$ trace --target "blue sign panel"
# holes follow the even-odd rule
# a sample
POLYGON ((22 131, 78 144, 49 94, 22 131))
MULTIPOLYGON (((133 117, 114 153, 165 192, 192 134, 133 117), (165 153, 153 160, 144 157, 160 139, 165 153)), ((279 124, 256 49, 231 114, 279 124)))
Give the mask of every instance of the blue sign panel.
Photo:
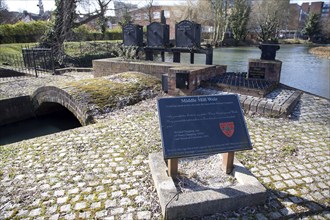
POLYGON ((212 96, 189 96, 169 98, 162 98, 158 100, 158 108, 164 156, 165 159, 187 157, 204 155, 237 151, 252 149, 251 142, 237 95, 216 95, 212 96))

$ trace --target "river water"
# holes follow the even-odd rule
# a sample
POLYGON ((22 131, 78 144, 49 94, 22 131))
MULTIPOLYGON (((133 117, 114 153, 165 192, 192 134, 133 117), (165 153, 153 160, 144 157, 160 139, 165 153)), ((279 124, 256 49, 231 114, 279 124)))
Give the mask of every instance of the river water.
MULTIPOLYGON (((277 51, 276 59, 283 61, 282 62, 282 69, 280 82, 286 85, 327 98, 330 98, 330 69, 329 71, 330 61, 325 58, 319 58, 309 53, 308 52, 309 47, 302 45, 281 45, 280 51, 277 51)), ((260 59, 261 51, 258 47, 254 46, 252 47, 240 47, 218 48, 214 49, 213 60, 213 64, 218 64, 227 65, 227 72, 248 72, 248 59, 260 59)), ((205 62, 205 54, 195 54, 195 63, 204 64, 205 62)), ((181 57, 181 61, 187 63, 189 62, 189 54, 183 54, 181 57)))
POLYGON ((66 130, 76 128, 81 126, 78 120, 68 111, 62 111, 53 114, 49 114, 35 118, 32 118, 14 123, 2 126, 0 126, 0 145, 3 145, 12 143, 27 139, 33 138, 66 130))

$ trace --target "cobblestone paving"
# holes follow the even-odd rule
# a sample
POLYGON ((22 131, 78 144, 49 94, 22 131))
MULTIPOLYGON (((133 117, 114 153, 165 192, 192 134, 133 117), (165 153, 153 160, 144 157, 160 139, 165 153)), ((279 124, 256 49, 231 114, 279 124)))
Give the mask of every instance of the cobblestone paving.
POLYGON ((69 72, 61 75, 56 75, 44 74, 37 77, 16 77, 0 78, 0 100, 5 99, 21 96, 28 95, 32 95, 34 91, 38 88, 46 85, 51 86, 57 86, 62 83, 84 79, 92 78, 94 76, 89 72, 84 73, 74 72, 69 72))
MULTIPOLYGON (((161 144, 155 98, 114 112, 99 120, 97 124, 3 146, 0 146, 0 219, 162 219, 157 197, 148 166, 148 153, 161 150, 161 144)), ((267 118, 255 115, 247 115, 246 119, 254 150, 237 153, 238 157, 268 189, 268 199, 265 205, 253 207, 245 207, 237 211, 221 213, 211 216, 205 216, 203 219, 308 219, 330 219, 330 194, 329 190, 330 182, 329 124, 330 116, 329 101, 303 93, 302 99, 289 119, 267 118)))

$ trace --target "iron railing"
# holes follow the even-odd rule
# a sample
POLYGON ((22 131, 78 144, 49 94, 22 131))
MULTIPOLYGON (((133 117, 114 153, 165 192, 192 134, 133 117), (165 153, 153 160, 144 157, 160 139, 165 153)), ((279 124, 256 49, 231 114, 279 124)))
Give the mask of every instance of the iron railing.
POLYGON ((46 48, 23 48, 22 51, 23 59, 25 68, 34 69, 36 77, 38 76, 38 72, 49 72, 53 74, 55 74, 55 70, 54 59, 52 49, 46 48))
POLYGON ((0 55, 0 78, 8 77, 29 76, 33 76, 37 77, 44 74, 55 74, 55 70, 54 59, 53 54, 51 49, 45 48, 22 48, 22 55, 0 55))

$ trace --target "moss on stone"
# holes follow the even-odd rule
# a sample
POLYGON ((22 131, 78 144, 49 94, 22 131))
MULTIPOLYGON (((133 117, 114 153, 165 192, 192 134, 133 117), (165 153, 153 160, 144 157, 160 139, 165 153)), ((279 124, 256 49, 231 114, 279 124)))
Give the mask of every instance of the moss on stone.
POLYGON ((117 74, 111 77, 88 79, 68 83, 65 85, 68 89, 69 86, 73 91, 72 95, 76 97, 73 98, 87 102, 88 104, 95 105, 104 110, 104 108, 112 108, 110 109, 119 108, 128 105, 134 104, 144 99, 157 94, 160 89, 160 80, 152 76, 141 73, 135 72, 128 72, 124 73, 117 74))

